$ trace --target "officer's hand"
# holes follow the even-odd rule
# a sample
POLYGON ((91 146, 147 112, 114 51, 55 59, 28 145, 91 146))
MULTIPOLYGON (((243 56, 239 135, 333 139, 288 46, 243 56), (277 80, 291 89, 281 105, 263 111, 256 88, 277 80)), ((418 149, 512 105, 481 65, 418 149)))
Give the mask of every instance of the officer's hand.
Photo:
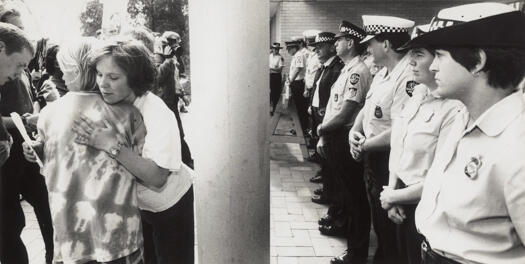
POLYGON ((394 206, 388 210, 388 216, 393 222, 397 224, 401 224, 406 218, 406 216, 402 207, 398 205, 396 205, 394 206))
POLYGON ((39 141, 32 141, 30 146, 28 143, 24 142, 22 144, 24 157, 25 157, 27 161, 35 163, 37 162, 37 158, 36 157, 37 153, 34 152, 42 153, 43 147, 43 143, 39 141))
POLYGON ((309 115, 312 115, 312 106, 309 106, 307 111, 309 115))
POLYGON ((349 133, 349 142, 350 146, 355 148, 356 150, 359 149, 360 149, 361 142, 365 139, 365 136, 359 132, 357 131, 351 130, 349 133))
POLYGON ((303 96, 306 98, 310 97, 309 96, 309 89, 305 89, 303 93, 303 96))
POLYGON ((326 159, 327 158, 326 154, 327 148, 325 140, 325 138, 321 136, 317 144, 317 151, 322 157, 326 159))
POLYGON ((396 202, 393 197, 394 197, 395 190, 394 190, 388 186, 384 186, 383 189, 383 190, 380 195, 380 199, 383 209, 387 210, 392 207, 392 203, 393 204, 396 202))

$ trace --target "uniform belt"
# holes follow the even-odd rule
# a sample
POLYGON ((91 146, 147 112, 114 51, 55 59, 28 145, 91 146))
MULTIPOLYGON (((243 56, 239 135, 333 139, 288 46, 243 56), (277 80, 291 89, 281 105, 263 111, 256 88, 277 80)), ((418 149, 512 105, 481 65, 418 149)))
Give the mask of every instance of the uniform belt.
POLYGON ((325 115, 326 109, 327 108, 321 108, 312 106, 312 110, 318 115, 322 117, 325 115))
POLYGON ((421 252, 423 260, 426 260, 422 263, 430 263, 451 264, 462 264, 449 258, 443 256, 434 251, 430 246, 430 244, 427 240, 425 237, 421 245, 421 252))

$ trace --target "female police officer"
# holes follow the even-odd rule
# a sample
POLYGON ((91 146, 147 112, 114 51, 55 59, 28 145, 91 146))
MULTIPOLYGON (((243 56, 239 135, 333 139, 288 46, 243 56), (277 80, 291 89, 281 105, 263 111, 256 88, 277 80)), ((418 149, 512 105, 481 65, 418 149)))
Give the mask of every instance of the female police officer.
POLYGON ((523 184, 525 180, 525 102, 516 88, 525 74, 525 36, 522 31, 525 26, 525 15, 507 5, 495 3, 477 3, 442 10, 432 21, 430 32, 412 40, 412 45, 424 45, 435 49, 436 57, 429 68, 434 71, 437 84, 436 92, 444 98, 459 99, 467 108, 454 121, 443 147, 438 153, 426 178, 421 199, 416 211, 416 225, 427 241, 422 244, 424 263, 525 263, 525 188, 523 184))
MULTIPOLYGON (((417 233, 414 220, 414 212, 420 198, 426 174, 434 159, 435 153, 441 146, 445 140, 451 125, 461 106, 460 101, 440 98, 435 92, 437 85, 434 79, 434 73, 428 70, 434 58, 433 51, 422 47, 416 47, 405 46, 404 49, 410 48, 410 63, 414 80, 413 85, 421 83, 415 87, 411 85, 407 87, 412 96, 401 113, 400 118, 392 124, 391 149, 389 163, 390 176, 388 185, 381 194, 382 209, 388 210, 388 217, 397 224, 398 247, 404 262, 409 264, 421 262, 420 246, 422 241, 422 236, 417 233)), ((414 32, 418 32, 419 27, 415 27, 414 32)))

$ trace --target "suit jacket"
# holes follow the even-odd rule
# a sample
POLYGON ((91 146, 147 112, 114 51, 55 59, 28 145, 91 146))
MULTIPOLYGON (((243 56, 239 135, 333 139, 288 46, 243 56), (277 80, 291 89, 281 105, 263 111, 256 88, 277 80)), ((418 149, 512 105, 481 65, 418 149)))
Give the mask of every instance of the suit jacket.
POLYGON ((313 91, 310 97, 310 105, 311 105, 316 89, 319 89, 319 108, 322 109, 326 108, 326 106, 330 97, 330 93, 332 85, 336 81, 339 76, 344 65, 343 61, 339 57, 335 56, 331 63, 322 70, 317 71, 316 75, 315 75, 313 91), (319 88, 317 84, 320 78, 319 84, 319 88))

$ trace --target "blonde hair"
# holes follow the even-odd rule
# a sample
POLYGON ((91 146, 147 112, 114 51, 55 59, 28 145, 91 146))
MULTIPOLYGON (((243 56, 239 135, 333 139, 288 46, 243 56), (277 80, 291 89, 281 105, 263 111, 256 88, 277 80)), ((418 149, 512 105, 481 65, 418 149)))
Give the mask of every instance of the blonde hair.
POLYGON ((80 87, 79 86, 80 91, 93 91, 97 90, 96 79, 96 74, 90 68, 88 59, 91 52, 95 49, 99 42, 96 38, 90 37, 81 37, 75 41, 71 41, 60 45, 60 49, 57 54, 57 60, 60 68, 64 73, 74 72, 76 75, 75 81, 78 80, 80 87))

